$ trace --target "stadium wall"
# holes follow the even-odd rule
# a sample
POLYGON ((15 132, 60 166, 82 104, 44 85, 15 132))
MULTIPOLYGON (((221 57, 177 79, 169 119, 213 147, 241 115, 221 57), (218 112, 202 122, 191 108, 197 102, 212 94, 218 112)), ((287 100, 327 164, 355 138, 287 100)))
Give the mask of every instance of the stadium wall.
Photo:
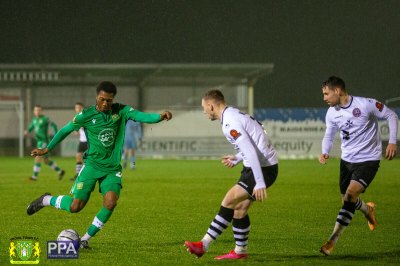
MULTIPOLYGON (((223 135, 218 121, 210 122, 199 108, 187 110, 172 110, 174 117, 171 121, 155 124, 147 124, 143 125, 144 138, 142 147, 138 151, 138 156, 147 157, 202 157, 207 156, 216 157, 226 154, 235 153, 232 145, 227 142, 223 135)), ((321 141, 325 131, 324 117, 326 112, 326 108, 283 108, 279 109, 255 109, 255 118, 262 122, 273 144, 277 150, 280 158, 315 158, 321 153, 321 141)), ((74 115, 74 110, 64 110, 52 109, 44 112, 60 127, 67 123, 74 115)), ((65 156, 75 156, 78 140, 76 136, 71 135, 60 144, 60 155, 65 156)), ((6 142, 12 146, 17 142, 18 130, 11 126, 0 128, 0 141, 6 142)), ((1 110, 0 120, 2 124, 11 125, 15 114, 8 110, 1 110)), ((389 132, 386 121, 379 121, 379 126, 383 142, 388 142, 389 132)), ((332 156, 340 157, 340 142, 337 135, 332 156)), ((145 109, 146 112, 162 112, 164 109, 145 109)), ((400 115, 400 108, 393 109, 400 115)), ((2 148, 2 156, 7 151, 2 148)))

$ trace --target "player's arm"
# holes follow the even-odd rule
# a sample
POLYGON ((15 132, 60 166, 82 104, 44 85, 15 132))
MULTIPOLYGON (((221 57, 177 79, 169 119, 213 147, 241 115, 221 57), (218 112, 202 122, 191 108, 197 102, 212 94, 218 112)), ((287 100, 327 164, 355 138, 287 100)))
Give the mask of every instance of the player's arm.
POLYGON ((222 157, 221 163, 227 167, 229 168, 233 168, 235 166, 240 162, 243 160, 242 154, 240 152, 235 155, 226 155, 222 157))
POLYGON ((58 130, 58 127, 57 126, 53 121, 49 120, 50 126, 52 127, 54 134, 56 134, 58 130))
POLYGON ((398 121, 398 117, 396 113, 383 104, 373 99, 370 100, 372 100, 372 104, 367 105, 372 109, 373 114, 377 117, 381 119, 385 119, 388 121, 389 131, 389 140, 388 145, 386 149, 385 157, 390 160, 391 160, 396 157, 397 153, 397 143, 398 121))
POLYGON ((25 136, 26 135, 31 132, 34 128, 33 122, 32 120, 27 129, 27 130, 24 131, 25 136))
POLYGON ((42 149, 36 149, 32 150, 31 155, 32 156, 41 156, 46 154, 53 149, 59 143, 67 137, 70 133, 74 131, 75 131, 77 127, 79 130, 80 125, 77 124, 72 121, 71 121, 57 132, 46 148, 42 149))
POLYGON ((319 162, 322 164, 326 164, 327 159, 329 159, 329 154, 333 146, 335 136, 338 130, 338 127, 333 124, 330 120, 327 113, 326 122, 326 129, 325 134, 322 141, 322 152, 319 157, 319 162))
POLYGON ((256 184, 253 191, 253 196, 259 201, 264 201, 267 196, 266 186, 263 175, 260 162, 258 157, 256 149, 248 136, 243 129, 240 131, 244 132, 236 139, 235 143, 239 149, 243 154, 244 157, 249 161, 255 180, 256 184))
POLYGON ((172 119, 172 113, 168 111, 165 111, 160 114, 156 113, 147 113, 139 111, 128 106, 124 107, 128 109, 127 114, 127 118, 138 122, 147 123, 157 123, 164 120, 168 120, 172 119))

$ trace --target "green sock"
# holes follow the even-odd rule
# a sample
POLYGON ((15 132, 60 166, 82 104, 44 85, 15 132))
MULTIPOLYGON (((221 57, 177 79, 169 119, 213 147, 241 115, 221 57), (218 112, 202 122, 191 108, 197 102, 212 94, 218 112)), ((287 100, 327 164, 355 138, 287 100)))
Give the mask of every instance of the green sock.
POLYGON ((54 208, 65 210, 69 212, 70 212, 70 206, 73 200, 73 198, 69 196, 63 195, 59 195, 61 196, 53 196, 50 201, 50 205, 56 207, 54 208))
POLYGON ((58 172, 61 170, 54 161, 48 160, 47 165, 49 166, 54 170, 58 172))
POLYGON ((35 163, 33 169, 33 175, 34 177, 38 177, 39 171, 40 173, 41 163, 35 163))
POLYGON ((99 231, 101 230, 104 225, 109 219, 111 216, 113 212, 113 211, 106 209, 108 208, 103 207, 102 208, 97 214, 89 228, 87 233, 92 237, 99 231))

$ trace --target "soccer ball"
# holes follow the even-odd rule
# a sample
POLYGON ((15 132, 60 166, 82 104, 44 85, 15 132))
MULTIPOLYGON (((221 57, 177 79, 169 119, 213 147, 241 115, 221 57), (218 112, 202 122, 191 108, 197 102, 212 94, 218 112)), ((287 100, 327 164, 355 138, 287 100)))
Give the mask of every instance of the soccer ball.
POLYGON ((66 230, 61 231, 57 238, 57 241, 75 241, 79 240, 79 235, 75 230, 71 229, 64 229, 66 230))

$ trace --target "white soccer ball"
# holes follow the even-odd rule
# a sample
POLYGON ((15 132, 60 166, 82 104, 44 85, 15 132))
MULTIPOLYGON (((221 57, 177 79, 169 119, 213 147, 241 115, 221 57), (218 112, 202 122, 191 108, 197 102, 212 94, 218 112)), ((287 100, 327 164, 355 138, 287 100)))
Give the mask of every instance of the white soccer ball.
POLYGON ((61 231, 57 238, 57 241, 75 241, 79 240, 79 235, 75 230, 71 229, 64 229, 66 230, 61 231))

